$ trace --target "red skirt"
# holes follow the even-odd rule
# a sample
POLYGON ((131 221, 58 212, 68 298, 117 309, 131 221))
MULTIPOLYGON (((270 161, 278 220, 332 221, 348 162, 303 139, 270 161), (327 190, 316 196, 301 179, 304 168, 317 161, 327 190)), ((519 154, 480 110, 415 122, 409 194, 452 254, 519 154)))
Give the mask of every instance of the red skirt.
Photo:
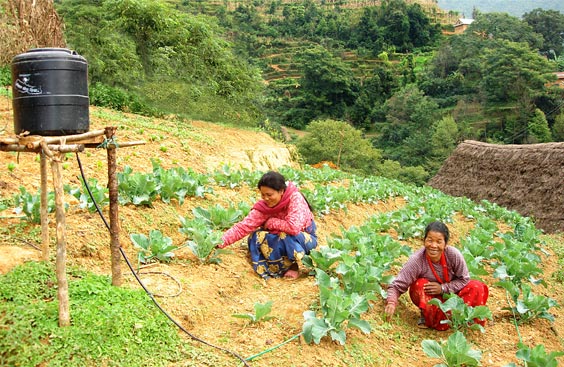
MULTIPOLYGON (((434 305, 429 305, 427 302, 433 298, 437 298, 443 301, 442 296, 434 296, 426 294, 423 287, 430 280, 423 278, 419 278, 410 286, 409 293, 411 299, 414 304, 421 309, 424 317, 426 326, 439 330, 446 330, 450 328, 450 324, 441 323, 442 319, 446 321, 447 317, 440 308, 434 305)), ((470 282, 456 294, 467 304, 472 307, 485 305, 488 298, 489 292, 488 287, 483 283, 477 280, 470 280, 470 282)), ((475 320, 476 323, 485 326, 486 320, 475 320)))

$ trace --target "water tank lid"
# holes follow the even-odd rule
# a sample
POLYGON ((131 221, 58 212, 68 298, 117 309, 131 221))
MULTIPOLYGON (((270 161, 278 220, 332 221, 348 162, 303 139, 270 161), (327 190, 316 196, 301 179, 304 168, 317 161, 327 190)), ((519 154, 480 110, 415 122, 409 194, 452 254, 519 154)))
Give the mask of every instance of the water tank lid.
POLYGON ((68 58, 72 59, 77 58, 82 61, 86 61, 83 57, 77 54, 76 51, 65 48, 51 48, 48 47, 44 48, 37 48, 28 50, 24 53, 15 56, 12 61, 13 62, 24 61, 22 60, 32 59, 36 60, 46 58, 44 59, 57 58, 68 58))

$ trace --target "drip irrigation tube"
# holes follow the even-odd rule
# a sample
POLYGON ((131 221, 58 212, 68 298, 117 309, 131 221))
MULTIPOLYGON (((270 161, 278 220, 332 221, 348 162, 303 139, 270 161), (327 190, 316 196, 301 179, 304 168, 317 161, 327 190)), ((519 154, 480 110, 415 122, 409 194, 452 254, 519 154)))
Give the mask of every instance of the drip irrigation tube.
POLYGON ((277 345, 267 349, 261 352, 246 358, 246 361, 250 361, 262 355, 270 352, 286 344, 302 335, 302 332, 300 332, 287 340, 277 345))
MULTIPOLYGON (((167 313, 157 301, 153 295, 144 284, 135 271, 133 266, 127 256, 122 247, 120 245, 119 250, 126 263, 134 277, 158 309, 173 323, 181 330, 194 340, 211 347, 231 355, 239 359, 245 367, 250 367, 245 358, 234 352, 225 348, 212 344, 192 334, 179 323, 169 314, 167 313)), ((110 230, 110 226, 100 209, 88 185, 79 156, 77 151, 76 156, 82 178, 85 186, 95 206, 97 211, 108 230, 110 230)))

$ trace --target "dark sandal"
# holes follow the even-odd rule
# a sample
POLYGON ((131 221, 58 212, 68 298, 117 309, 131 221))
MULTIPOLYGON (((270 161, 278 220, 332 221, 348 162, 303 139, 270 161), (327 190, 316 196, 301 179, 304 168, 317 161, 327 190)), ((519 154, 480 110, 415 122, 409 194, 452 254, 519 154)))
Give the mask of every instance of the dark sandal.
POLYGON ((422 329, 426 329, 429 327, 425 324, 425 320, 424 317, 420 317, 417 324, 418 328, 422 329))

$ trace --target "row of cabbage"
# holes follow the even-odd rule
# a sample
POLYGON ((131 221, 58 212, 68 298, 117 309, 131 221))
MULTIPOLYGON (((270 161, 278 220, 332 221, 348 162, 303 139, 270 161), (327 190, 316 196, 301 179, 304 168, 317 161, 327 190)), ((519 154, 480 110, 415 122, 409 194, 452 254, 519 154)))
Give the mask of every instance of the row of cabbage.
MULTIPOLYGON (((362 318, 371 306, 371 302, 386 296, 383 287, 392 280, 390 271, 400 258, 410 255, 411 249, 397 241, 411 238, 420 238, 427 223, 434 220, 452 223, 456 214, 474 222, 474 226, 458 243, 474 279, 492 274, 498 286, 504 288, 508 295, 508 308, 514 316, 516 325, 539 318, 554 320, 549 308, 557 306, 553 299, 533 293, 533 287, 544 283, 540 266, 543 250, 539 232, 528 218, 486 201, 477 204, 465 198, 454 198, 428 187, 417 187, 382 178, 355 176, 325 167, 318 169, 308 168, 299 170, 285 167, 279 171, 301 188, 317 215, 325 215, 334 210, 345 210, 350 203, 375 203, 397 197, 406 203, 400 209, 372 216, 364 225, 344 228, 328 237, 328 245, 314 250, 303 261, 315 274, 319 290, 319 305, 304 313, 303 335, 308 342, 318 343, 326 336, 345 345, 347 328, 354 327, 368 333, 371 329, 370 323, 362 318), (388 234, 392 231, 397 234, 396 241, 388 234), (500 223, 510 230, 499 230, 500 223)), ((150 206, 158 199, 166 203, 176 200, 181 205, 188 196, 202 197, 213 193, 216 186, 235 189, 242 185, 253 186, 264 172, 232 168, 227 165, 209 174, 201 174, 179 167, 164 169, 157 160, 152 160, 152 173, 138 173, 127 167, 118 174, 120 204, 150 206)), ((220 262, 223 251, 214 247, 220 242, 221 232, 243 218, 250 210, 251 202, 230 203, 227 208, 218 205, 193 209, 191 218, 181 217, 179 231, 187 236, 184 244, 176 245, 158 230, 152 230, 147 234, 130 234, 132 241, 139 250, 138 259, 140 263, 171 260, 179 247, 188 246, 202 263, 220 262)), ((441 306, 451 316, 448 321, 457 330, 447 342, 423 341, 423 347, 428 355, 439 358, 448 366, 454 366, 462 360, 468 366, 479 364, 481 353, 470 348, 465 338, 465 330, 472 327, 471 321, 475 315, 490 317, 492 313, 471 309, 453 297, 441 306)), ((88 190, 100 206, 108 205, 107 189, 92 179, 78 188, 65 187, 66 191, 78 199, 80 207, 92 211, 96 209, 88 190)), ((559 352, 547 353, 542 346, 528 347, 519 340, 520 346, 517 356, 530 366, 537 361, 545 367, 554 363, 559 352)), ((22 188, 20 195, 14 196, 14 202, 30 221, 39 222, 39 194, 31 195, 22 188)))

